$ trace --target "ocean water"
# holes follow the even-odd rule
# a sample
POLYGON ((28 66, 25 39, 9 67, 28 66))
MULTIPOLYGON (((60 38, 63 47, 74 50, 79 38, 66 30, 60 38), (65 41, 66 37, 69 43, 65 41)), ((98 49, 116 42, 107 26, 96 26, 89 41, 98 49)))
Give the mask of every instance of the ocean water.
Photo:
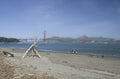
MULTIPOLYGON (((37 44, 37 49, 40 51, 44 51, 55 52, 70 53, 71 53, 71 50, 74 49, 80 54, 96 54, 103 55, 112 56, 116 56, 120 57, 120 44, 94 44, 80 43, 49 43, 43 44, 45 43, 41 43, 37 44)), ((21 44, 15 43, 8 43, 10 44, 6 43, 2 43, 1 45, 0 43, 0 47, 3 48, 16 48, 25 49, 30 48, 28 47, 32 44, 30 43, 25 43, 21 44)))

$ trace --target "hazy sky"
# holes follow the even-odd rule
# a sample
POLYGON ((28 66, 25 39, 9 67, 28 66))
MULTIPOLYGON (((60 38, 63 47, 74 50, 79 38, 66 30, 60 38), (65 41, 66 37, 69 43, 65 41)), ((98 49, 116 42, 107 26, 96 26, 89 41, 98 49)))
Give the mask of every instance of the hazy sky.
POLYGON ((0 36, 9 37, 25 38, 29 38, 34 37, 35 34, 42 39, 44 30, 46 30, 48 38, 49 37, 53 36, 72 37, 78 37, 82 35, 86 35, 92 37, 108 37, 118 39, 120 39, 120 0, 0 0, 0 36))

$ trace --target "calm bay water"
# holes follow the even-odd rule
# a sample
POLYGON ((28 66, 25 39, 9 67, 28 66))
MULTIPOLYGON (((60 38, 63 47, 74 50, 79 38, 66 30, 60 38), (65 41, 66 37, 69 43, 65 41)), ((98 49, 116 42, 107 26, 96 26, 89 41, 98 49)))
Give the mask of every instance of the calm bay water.
MULTIPOLYGON (((41 43, 37 44, 37 49, 40 51, 48 51, 57 52, 70 53, 72 49, 74 49, 78 51, 78 53, 85 54, 91 54, 89 53, 96 54, 105 55, 116 56, 120 57, 120 44, 92 44, 78 43, 52 43, 42 44, 44 43, 40 44, 41 43)), ((3 43, 5 44, 0 44, 0 47, 3 48, 21 48, 25 49, 30 48, 28 47, 32 44, 31 43, 19 44, 15 43, 11 43, 7 44, 9 43, 3 43)))

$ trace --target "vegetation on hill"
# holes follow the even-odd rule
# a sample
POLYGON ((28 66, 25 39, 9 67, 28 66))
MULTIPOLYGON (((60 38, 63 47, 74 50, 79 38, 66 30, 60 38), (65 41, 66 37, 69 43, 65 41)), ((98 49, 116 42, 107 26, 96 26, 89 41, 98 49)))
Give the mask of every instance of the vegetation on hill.
POLYGON ((0 37, 0 42, 8 42, 6 43, 15 42, 19 42, 19 40, 15 38, 10 38, 0 37))

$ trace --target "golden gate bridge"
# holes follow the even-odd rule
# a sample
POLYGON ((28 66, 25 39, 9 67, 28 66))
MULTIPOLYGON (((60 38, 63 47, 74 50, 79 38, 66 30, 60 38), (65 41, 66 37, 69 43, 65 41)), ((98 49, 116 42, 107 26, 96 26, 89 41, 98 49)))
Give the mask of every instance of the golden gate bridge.
MULTIPOLYGON (((20 42, 25 42, 34 41, 36 39, 34 38, 23 38, 18 40, 22 41, 20 42)), ((38 39, 38 41, 41 41, 46 42, 46 31, 44 31, 43 36, 44 34, 43 38, 38 39)))

